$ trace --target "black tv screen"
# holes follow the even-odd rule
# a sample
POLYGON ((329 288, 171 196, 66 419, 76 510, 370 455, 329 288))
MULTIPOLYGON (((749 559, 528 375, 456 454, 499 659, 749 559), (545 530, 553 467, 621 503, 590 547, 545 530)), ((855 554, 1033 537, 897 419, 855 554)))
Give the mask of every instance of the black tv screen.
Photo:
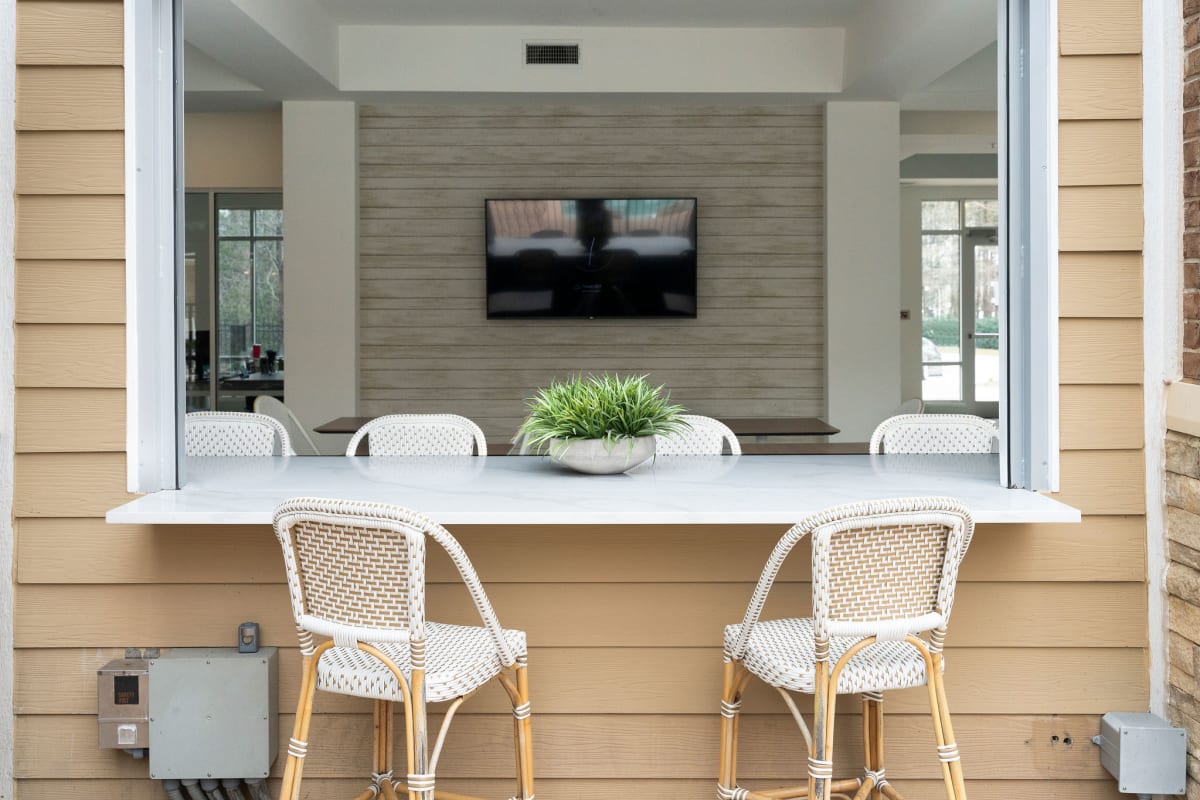
POLYGON ((696 198, 640 199, 490 199, 485 201, 486 239, 487 318, 563 318, 696 317, 696 227, 696 198))

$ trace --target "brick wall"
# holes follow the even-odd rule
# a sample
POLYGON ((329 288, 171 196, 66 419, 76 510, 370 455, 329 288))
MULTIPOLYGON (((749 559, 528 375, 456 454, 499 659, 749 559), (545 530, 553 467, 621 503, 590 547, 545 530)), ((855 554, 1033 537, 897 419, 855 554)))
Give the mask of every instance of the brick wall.
POLYGON ((1170 628, 1169 654, 1168 709, 1171 722, 1188 729, 1188 799, 1200 798, 1200 438, 1168 431, 1166 443, 1169 566, 1167 576, 1170 628))
POLYGON ((1184 240, 1184 298, 1183 307, 1184 329, 1183 373, 1186 378, 1200 379, 1200 0, 1184 0, 1185 67, 1183 104, 1185 229, 1184 240))

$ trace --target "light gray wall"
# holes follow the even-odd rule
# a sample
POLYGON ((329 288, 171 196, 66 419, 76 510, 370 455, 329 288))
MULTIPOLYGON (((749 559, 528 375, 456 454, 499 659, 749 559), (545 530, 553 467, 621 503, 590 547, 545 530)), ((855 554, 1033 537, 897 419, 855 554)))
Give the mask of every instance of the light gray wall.
POLYGON ((437 107, 367 106, 360 108, 360 414, 448 411, 470 415, 493 437, 511 436, 523 413, 523 400, 551 379, 579 371, 645 373, 671 389, 673 398, 699 413, 717 415, 822 415, 824 411, 824 178, 823 114, 820 107, 588 106, 538 107, 437 107), (490 197, 580 197, 698 197, 699 317, 693 320, 526 321, 485 319, 483 199, 490 197))
POLYGON ((827 158, 826 189, 828 267, 828 368, 830 423, 842 430, 842 441, 868 441, 876 425, 892 413, 900 401, 900 258, 899 105, 885 102, 835 102, 826 105, 827 158))

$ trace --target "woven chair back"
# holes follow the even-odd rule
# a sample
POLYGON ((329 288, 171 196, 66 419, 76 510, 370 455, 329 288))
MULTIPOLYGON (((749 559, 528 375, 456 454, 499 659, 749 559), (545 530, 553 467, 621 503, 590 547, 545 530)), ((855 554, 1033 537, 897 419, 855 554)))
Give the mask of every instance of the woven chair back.
POLYGON ((991 453, 997 436, 997 428, 993 421, 978 416, 951 414, 905 414, 888 418, 876 428, 870 443, 870 453, 940 454, 991 453))
POLYGON ((680 415, 682 419, 690 426, 669 435, 655 437, 656 456, 709 455, 723 455, 727 447, 731 455, 741 455, 741 448, 736 436, 730 428, 720 421, 710 417, 697 415, 680 415))
POLYGON ((368 436, 368 453, 373 456, 420 456, 435 455, 448 456, 477 454, 486 457, 487 447, 482 430, 468 418, 451 414, 399 414, 380 417, 370 421, 356 432, 349 443, 346 452, 347 456, 354 456, 363 437, 368 436))
POLYGON ((187 456, 249 456, 294 455, 287 429, 274 418, 262 414, 233 412, 193 412, 185 416, 185 452, 187 456))
POLYGON ((883 639, 902 639, 906 634, 945 628, 952 608, 958 568, 974 529, 969 514, 962 505, 950 498, 920 498, 836 507, 811 519, 814 624, 819 638, 835 635, 877 636, 883 639))
MULTIPOLYGON (((425 558, 428 539, 441 546, 456 567, 504 664, 516 662, 476 572, 463 549, 446 528, 411 510, 392 505, 312 498, 295 498, 282 503, 275 511, 274 528, 282 549, 294 618, 299 630, 332 638, 340 646, 352 646, 357 642, 399 642, 425 639, 425 558)), ((302 647, 311 650, 311 640, 301 636, 302 647)))

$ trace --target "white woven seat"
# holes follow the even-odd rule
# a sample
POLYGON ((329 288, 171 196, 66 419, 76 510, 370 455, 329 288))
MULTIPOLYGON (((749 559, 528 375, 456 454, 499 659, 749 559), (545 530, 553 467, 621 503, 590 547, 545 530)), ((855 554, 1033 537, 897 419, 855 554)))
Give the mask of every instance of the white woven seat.
POLYGON ((724 636, 725 665, 721 709, 722 724, 718 788, 718 800, 775 800, 780 797, 828 800, 832 796, 896 800, 904 799, 886 778, 883 754, 883 691, 927 685, 937 751, 949 800, 967 800, 943 682, 944 660, 942 650, 954 598, 958 569, 973 534, 973 523, 963 506, 950 498, 908 498, 834 507, 810 516, 784 534, 768 559, 741 624, 727 625, 724 636), (736 770, 738 723, 743 692, 754 677, 775 688, 784 699, 808 745, 808 784, 754 792, 737 785, 736 770), (779 571, 797 543, 808 536, 812 543, 812 618, 759 619, 779 571), (863 694, 864 765, 859 777, 835 780, 832 758, 837 694, 863 694), (814 727, 811 732, 790 692, 812 695, 814 727))
POLYGON ((269 456, 274 455, 295 456, 286 427, 273 418, 264 414, 237 412, 192 412, 185 415, 185 454, 194 457, 269 456))
POLYGON ((901 414, 882 421, 873 433, 869 448, 871 454, 892 453, 923 454, 992 453, 998 433, 996 423, 992 420, 971 415, 957 414, 901 414))
POLYGON ((715 455, 722 455, 727 447, 731 455, 741 455, 741 449, 737 437, 730 428, 720 421, 710 417, 698 415, 679 415, 689 426, 669 435, 655 435, 655 456, 715 455))
POLYGON ((460 705, 491 680, 499 682, 512 703, 517 771, 516 800, 533 800, 532 744, 525 633, 502 628, 466 553, 445 528, 410 510, 388 505, 297 497, 277 507, 273 526, 283 554, 290 599, 302 656, 301 688, 280 798, 298 800, 315 693, 319 690, 375 700, 373 767, 369 785, 355 800, 379 797, 395 800, 400 790, 411 800, 434 800, 436 769, 448 729, 460 705), (425 619, 425 559, 428 539, 441 547, 453 562, 474 603, 481 626, 436 624, 425 619), (393 774, 393 704, 399 702, 404 709, 405 771, 393 774), (449 702, 436 738, 430 737, 427 703, 449 702))
MULTIPOLYGON (((814 621, 810 618, 786 618, 759 622, 754 627, 742 659, 743 664, 749 672, 774 687, 807 694, 814 694, 816 663, 814 621)), ((920 653, 907 643, 890 641, 871 644, 850 659, 840 676, 837 688, 837 694, 847 694, 908 688, 925 685, 925 663, 920 653)), ((836 663, 860 638, 834 636, 829 639, 830 659, 836 663)), ((737 624, 725 627, 725 649, 732 649, 743 627, 737 624)))
POLYGON ((363 438, 367 437, 368 454, 374 456, 487 455, 487 446, 482 430, 468 418, 453 414, 393 414, 375 418, 358 429, 347 445, 346 456, 355 456, 363 438))
MULTIPOLYGON (((427 622, 425 627, 427 654, 425 681, 427 702, 445 702, 471 693, 497 676, 504 667, 489 632, 484 628, 427 622)), ((382 661, 359 649, 333 646, 323 654, 317 666, 317 688, 324 691, 403 703, 403 693, 395 676, 382 661)), ((405 676, 410 676, 412 669, 408 643, 376 643, 376 647, 391 659, 405 676)), ((512 653, 519 658, 527 655, 525 632, 516 630, 504 630, 503 635, 512 653)))

